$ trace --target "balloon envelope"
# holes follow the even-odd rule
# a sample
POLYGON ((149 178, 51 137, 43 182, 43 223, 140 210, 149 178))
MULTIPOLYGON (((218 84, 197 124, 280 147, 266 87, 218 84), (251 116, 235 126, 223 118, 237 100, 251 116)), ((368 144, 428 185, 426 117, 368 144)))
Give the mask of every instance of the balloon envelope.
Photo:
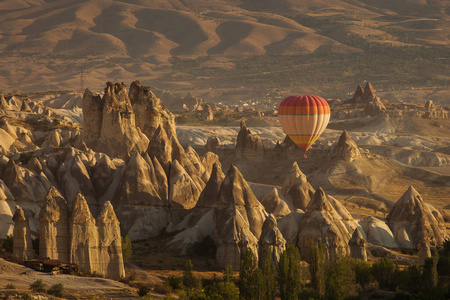
POLYGON ((322 133, 326 128, 330 118, 330 109, 328 103, 322 97, 311 95, 296 95, 294 96, 290 96, 284 99, 279 106, 278 113, 279 120, 285 132, 299 148, 303 149, 306 152, 322 133))

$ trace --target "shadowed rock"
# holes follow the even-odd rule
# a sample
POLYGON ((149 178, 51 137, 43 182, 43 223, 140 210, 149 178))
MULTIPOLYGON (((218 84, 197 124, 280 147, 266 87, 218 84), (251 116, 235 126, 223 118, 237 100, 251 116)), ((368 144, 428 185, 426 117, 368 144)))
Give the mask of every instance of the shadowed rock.
POLYGON ((306 176, 302 173, 298 166, 297 162, 294 162, 288 175, 285 179, 282 186, 281 190, 284 195, 288 195, 292 197, 292 203, 296 209, 306 210, 308 204, 313 196, 315 192, 310 184, 307 180, 306 176))
POLYGON ((273 214, 276 218, 282 217, 290 213, 291 212, 288 206, 285 201, 281 200, 279 197, 277 189, 275 187, 261 199, 261 202, 265 209, 269 214, 273 214))
POLYGON ((387 217, 388 223, 391 228, 395 238, 400 247, 403 248, 416 249, 419 242, 423 240, 429 245, 438 246, 442 246, 445 238, 445 225, 441 222, 444 220, 437 220, 423 200, 420 194, 416 191, 414 187, 410 186, 408 189, 396 203, 392 208, 387 217))
POLYGON ((336 157, 350 162, 356 158, 361 157, 361 153, 358 146, 357 145, 347 132, 348 131, 344 130, 340 137, 338 142, 333 148, 330 153, 331 158, 332 157, 336 157))
POLYGON ((262 226, 266 218, 266 213, 261 203, 258 201, 250 187, 242 175, 236 167, 232 165, 228 171, 219 191, 217 202, 218 206, 235 206, 239 211, 244 220, 249 223, 251 232, 252 232, 258 240, 260 238, 262 226))
POLYGON ((367 261, 367 253, 365 247, 365 241, 363 236, 359 230, 360 229, 356 228, 349 242, 350 249, 350 253, 351 257, 356 259, 360 259, 364 261, 367 261))
POLYGON ((381 101, 379 97, 375 97, 374 100, 371 101, 367 103, 363 112, 366 116, 375 116, 384 115, 386 111, 386 107, 385 106, 381 101))
POLYGON ((286 242, 281 232, 277 227, 277 222, 275 217, 273 214, 269 214, 264 223, 262 228, 262 232, 260 240, 260 251, 265 247, 270 247, 272 254, 272 259, 275 265, 277 265, 281 255, 284 251, 286 242))
POLYGON ((249 224, 236 206, 224 206, 217 208, 214 212, 214 233, 215 239, 218 243, 217 247, 216 258, 218 264, 222 269, 229 265, 236 271, 240 269, 240 262, 242 254, 246 252, 249 247, 255 255, 258 256, 258 239, 253 234, 250 229, 249 224))
POLYGON ((346 227, 333 207, 322 188, 318 188, 313 198, 307 206, 307 210, 301 221, 298 242, 302 257, 303 258, 308 261, 310 257, 310 240, 320 241, 324 244, 326 252, 326 258, 330 261, 341 251, 345 254, 349 254, 350 250, 348 244, 351 236, 346 227))
POLYGON ((236 152, 244 156, 262 155, 264 151, 264 147, 262 142, 259 136, 252 135, 249 129, 247 129, 246 125, 244 120, 241 121, 240 129, 236 141, 236 152))

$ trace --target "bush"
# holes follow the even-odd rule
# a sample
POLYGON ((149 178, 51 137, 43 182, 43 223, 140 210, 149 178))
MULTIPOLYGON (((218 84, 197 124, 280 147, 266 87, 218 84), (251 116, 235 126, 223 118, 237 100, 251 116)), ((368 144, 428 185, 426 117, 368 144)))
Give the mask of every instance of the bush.
POLYGON ((5 252, 12 252, 13 250, 13 235, 7 235, 6 238, 1 240, 1 247, 7 251, 5 252))
POLYGON ((170 287, 168 285, 164 284, 159 284, 154 287, 154 292, 160 294, 169 294, 170 292, 170 287))
POLYGON ((7 284, 5 287, 5 289, 16 289, 16 287, 12 284, 7 284))
POLYGON ((370 263, 363 261, 359 259, 351 259, 351 266, 355 274, 355 278, 356 282, 362 286, 363 288, 373 281, 372 270, 370 263))
POLYGON ((146 286, 147 285, 143 285, 139 288, 138 293, 138 295, 141 297, 143 297, 148 294, 151 290, 150 287, 146 286))
POLYGON ((169 285, 171 289, 175 291, 175 290, 179 290, 183 289, 183 282, 182 278, 173 276, 169 276, 166 281, 168 285, 169 285))
POLYGON ((207 298, 207 299, 228 300, 235 300, 239 299, 239 294, 236 285, 232 282, 218 282, 211 285, 207 286, 205 290, 205 294, 207 298))
POLYGON ((59 297, 63 297, 64 293, 64 288, 63 284, 59 283, 59 284, 52 285, 48 290, 47 293, 54 296, 59 297))
POLYGON ((373 264, 372 269, 372 274, 379 284, 382 289, 384 288, 392 290, 395 290, 396 284, 396 280, 395 276, 397 272, 397 265, 388 258, 383 258, 377 262, 373 264))
POLYGON ((32 298, 28 293, 24 293, 23 295, 22 293, 22 300, 31 300, 32 298))
POLYGON ((45 290, 46 285, 43 283, 42 279, 38 279, 30 285, 30 289, 35 292, 43 293, 47 290, 45 290))

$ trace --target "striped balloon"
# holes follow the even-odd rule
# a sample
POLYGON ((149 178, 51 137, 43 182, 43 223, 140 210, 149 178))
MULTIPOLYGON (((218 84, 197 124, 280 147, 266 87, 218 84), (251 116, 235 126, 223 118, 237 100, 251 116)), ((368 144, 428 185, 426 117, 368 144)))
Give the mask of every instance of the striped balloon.
POLYGON ((297 146, 307 152, 311 145, 313 144, 326 128, 330 118, 330 109, 328 104, 322 97, 311 95, 296 95, 294 96, 290 96, 284 99, 279 106, 278 113, 279 120, 285 132, 297 146))

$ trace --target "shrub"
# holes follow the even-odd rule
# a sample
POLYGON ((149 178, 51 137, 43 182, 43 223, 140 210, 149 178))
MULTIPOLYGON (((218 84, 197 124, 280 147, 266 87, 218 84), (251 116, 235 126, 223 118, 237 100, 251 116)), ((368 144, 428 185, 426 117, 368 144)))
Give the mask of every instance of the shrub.
POLYGON ((5 287, 5 289, 16 289, 16 287, 12 284, 7 284, 5 287))
POLYGON ((22 293, 22 300, 31 300, 32 298, 28 293, 24 293, 23 295, 22 293))
POLYGON ((217 282, 212 285, 207 286, 205 290, 205 294, 207 298, 207 299, 228 300, 235 300, 239 299, 239 294, 236 285, 232 282, 217 282))
POLYGON ((139 288, 138 293, 138 295, 141 297, 143 297, 148 294, 151 290, 149 289, 151 288, 145 285, 143 285, 139 288))
POLYGON ((63 284, 59 283, 59 284, 52 285, 48 290, 47 293, 54 296, 59 297, 63 297, 64 293, 64 288, 63 284))
POLYGON ((38 279, 30 285, 30 289, 35 292, 39 292, 42 293, 46 291, 45 289, 46 285, 43 283, 42 279, 38 279))
POLYGON ((1 240, 1 247, 7 251, 5 252, 12 252, 13 250, 13 235, 7 235, 6 238, 1 240))
POLYGON ((363 261, 359 259, 351 259, 351 266, 355 274, 355 278, 356 282, 362 286, 363 288, 373 281, 372 270, 370 263, 363 261))
POLYGON ((383 258, 377 262, 373 264, 372 269, 372 274, 379 284, 381 289, 386 288, 392 290, 394 290, 396 286, 395 275, 397 272, 397 265, 388 258, 383 258))
POLYGON ((172 290, 178 290, 183 289, 183 282, 182 278, 173 276, 169 276, 166 281, 168 285, 169 285, 172 290))
POLYGON ((155 293, 162 294, 169 294, 170 292, 170 286, 169 286, 165 284, 157 284, 159 285, 155 285, 154 290, 155 293))

